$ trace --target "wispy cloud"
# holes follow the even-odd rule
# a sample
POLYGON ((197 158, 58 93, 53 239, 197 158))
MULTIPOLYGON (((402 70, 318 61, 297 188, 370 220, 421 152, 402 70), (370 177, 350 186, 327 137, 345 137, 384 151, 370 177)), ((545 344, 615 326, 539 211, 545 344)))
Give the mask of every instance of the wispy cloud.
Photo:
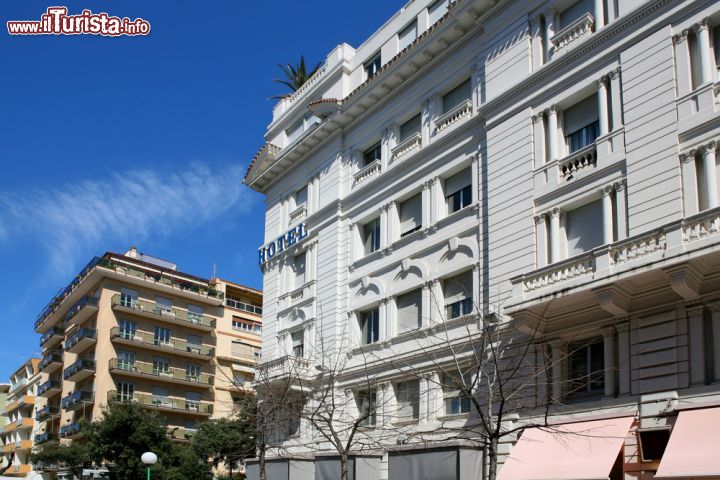
POLYGON ((125 244, 165 238, 170 235, 182 236, 205 226, 231 210, 235 216, 251 208, 252 198, 241 182, 243 171, 239 165, 223 165, 214 169, 198 162, 181 167, 165 170, 133 170, 113 173, 102 179, 85 180, 48 190, 0 192, 0 240, 9 241, 24 239, 38 242, 45 250, 53 273, 65 275, 73 271, 89 251, 98 251, 119 243, 125 244))

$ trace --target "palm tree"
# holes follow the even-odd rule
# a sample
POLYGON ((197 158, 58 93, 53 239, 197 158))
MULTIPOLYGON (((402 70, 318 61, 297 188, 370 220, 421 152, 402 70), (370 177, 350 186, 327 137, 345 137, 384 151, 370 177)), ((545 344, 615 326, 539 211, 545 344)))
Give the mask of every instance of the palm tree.
MULTIPOLYGON (((307 71, 304 56, 301 54, 300 62, 295 66, 289 64, 283 65, 278 64, 278 66, 283 72, 287 79, 274 79, 273 81, 284 85, 291 89, 293 93, 298 90, 308 79, 314 75, 321 66, 322 62, 320 62, 309 72, 307 71)), ((273 99, 282 99, 291 95, 291 93, 274 96, 273 99)))

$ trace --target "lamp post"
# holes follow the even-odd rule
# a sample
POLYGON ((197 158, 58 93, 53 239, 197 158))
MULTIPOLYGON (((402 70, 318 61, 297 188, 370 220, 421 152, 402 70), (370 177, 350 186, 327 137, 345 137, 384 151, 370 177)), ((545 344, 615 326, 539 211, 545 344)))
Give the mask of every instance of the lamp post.
POLYGON ((141 457, 141 461, 148 466, 147 469, 147 479, 150 480, 151 476, 150 467, 156 463, 158 458, 156 454, 152 452, 144 452, 141 457))

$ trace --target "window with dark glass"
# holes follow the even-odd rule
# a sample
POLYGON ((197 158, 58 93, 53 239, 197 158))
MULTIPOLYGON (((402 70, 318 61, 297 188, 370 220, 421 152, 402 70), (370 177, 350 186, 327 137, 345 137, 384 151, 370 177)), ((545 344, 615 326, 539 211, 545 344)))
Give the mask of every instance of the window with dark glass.
POLYGON ((448 214, 451 214, 464 208, 472 203, 472 190, 471 169, 468 168, 446 179, 444 184, 445 190, 445 197, 447 206, 448 214))
POLYGON ((381 158, 381 145, 382 144, 378 143, 367 150, 363 152, 363 163, 362 167, 365 167, 376 161, 379 161, 381 158))
POLYGON ((457 415, 467 413, 471 410, 471 398, 469 393, 472 389, 473 383, 471 374, 467 373, 460 376, 459 374, 455 376, 450 374, 443 374, 441 378, 442 384, 443 398, 445 406, 445 415, 457 415))
POLYGON ((577 343, 568 345, 569 365, 568 396, 578 396, 600 394, 604 392, 605 375, 604 372, 604 345, 602 339, 589 342, 577 343))
POLYGON ((366 390, 358 392, 357 401, 359 413, 361 420, 360 424, 364 426, 374 426, 376 423, 377 395, 375 390, 366 390))
POLYGON ((469 78, 446 94, 442 98, 443 113, 447 113, 457 107, 471 98, 471 82, 469 78))
POLYGON ((364 250, 366 255, 374 252, 380 249, 381 240, 380 237, 381 232, 380 229, 380 221, 378 217, 372 221, 364 225, 363 230, 363 238, 364 250))
POLYGON ((411 118, 400 126, 400 142, 402 142, 417 134, 421 132, 421 114, 419 113, 411 118))
POLYGON ((472 271, 469 270, 458 275, 447 279, 443 283, 443 291, 445 299, 446 313, 447 319, 452 319, 471 314, 473 310, 472 283, 472 271))
POLYGON ((293 351, 293 355, 297 357, 304 357, 304 331, 298 331, 291 334, 291 338, 293 351))
POLYGON ((360 325, 362 337, 360 342, 365 345, 377 342, 379 339, 379 308, 374 308, 360 314, 360 325))
POLYGON ((364 64, 364 68, 366 75, 366 80, 376 75, 379 71, 381 67, 381 55, 379 51, 375 56, 372 57, 369 61, 364 64))
POLYGON ((572 153, 594 143, 599 134, 599 122, 598 101, 596 95, 592 95, 565 109, 562 113, 565 136, 568 153, 572 153))

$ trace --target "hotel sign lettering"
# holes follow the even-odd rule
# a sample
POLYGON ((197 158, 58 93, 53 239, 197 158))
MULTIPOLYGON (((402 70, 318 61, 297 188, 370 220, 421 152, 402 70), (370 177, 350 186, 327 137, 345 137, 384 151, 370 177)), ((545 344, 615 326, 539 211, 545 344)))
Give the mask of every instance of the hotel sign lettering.
POLYGON ((291 229, 283 235, 279 237, 274 241, 264 246, 259 249, 259 264, 261 265, 270 260, 277 254, 298 243, 299 243, 309 235, 303 223, 291 229))

